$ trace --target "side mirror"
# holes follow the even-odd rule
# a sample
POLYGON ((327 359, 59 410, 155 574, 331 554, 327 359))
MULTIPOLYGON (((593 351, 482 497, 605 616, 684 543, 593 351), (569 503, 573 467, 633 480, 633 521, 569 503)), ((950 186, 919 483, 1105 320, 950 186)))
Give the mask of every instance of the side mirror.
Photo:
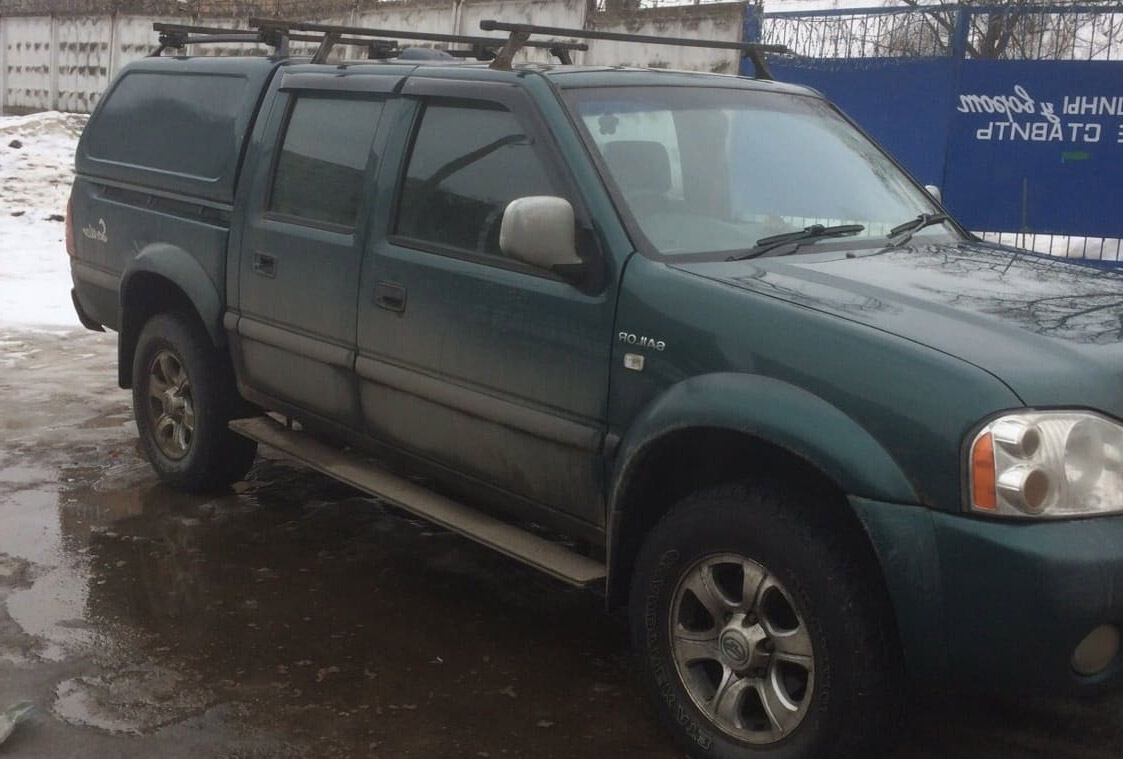
POLYGON ((571 204, 563 198, 551 196, 530 196, 515 199, 508 204, 503 214, 500 231, 499 246, 504 255, 542 269, 570 277, 585 269, 582 260, 577 256, 575 234, 575 216, 571 204))
POLYGON ((925 185, 925 189, 938 203, 942 203, 942 196, 941 191, 939 187, 935 185, 925 185))

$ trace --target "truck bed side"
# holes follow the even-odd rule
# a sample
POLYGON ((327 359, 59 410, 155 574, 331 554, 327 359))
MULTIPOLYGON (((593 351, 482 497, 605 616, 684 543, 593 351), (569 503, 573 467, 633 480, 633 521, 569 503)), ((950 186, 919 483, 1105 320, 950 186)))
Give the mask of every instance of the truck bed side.
MULTIPOLYGON (((269 82, 281 61, 256 57, 222 58, 157 58, 145 58, 126 67, 99 103, 79 143, 76 158, 76 177, 71 197, 70 217, 74 235, 72 272, 77 298, 84 312, 95 321, 121 333, 123 368, 129 355, 126 305, 131 297, 145 302, 181 298, 194 308, 217 343, 222 340, 221 307, 226 271, 225 259, 235 192, 245 147, 269 82)), ((127 367, 122 369, 121 386, 128 386, 127 367)))

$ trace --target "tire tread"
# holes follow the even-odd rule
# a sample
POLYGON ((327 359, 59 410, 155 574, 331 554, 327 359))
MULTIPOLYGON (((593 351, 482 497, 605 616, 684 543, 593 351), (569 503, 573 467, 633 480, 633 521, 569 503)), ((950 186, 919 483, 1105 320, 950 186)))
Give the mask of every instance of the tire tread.
POLYGON ((174 311, 158 313, 146 322, 139 335, 133 366, 133 389, 134 411, 144 452, 160 478, 179 489, 191 492, 205 492, 222 488, 244 477, 252 465, 256 454, 256 443, 235 433, 228 428, 229 420, 246 414, 246 403, 238 394, 229 360, 225 352, 213 344, 195 315, 174 311), (167 344, 179 353, 191 378, 197 409, 196 437, 192 444, 192 451, 181 461, 166 459, 142 426, 147 413, 142 407, 147 385, 147 359, 156 344, 167 344))
MULTIPOLYGON (((656 559, 658 541, 689 533, 700 519, 719 524, 743 524, 747 508, 754 511, 753 519, 777 526, 803 544, 815 546, 807 572, 819 574, 843 603, 846 637, 852 644, 847 652, 852 679, 847 694, 833 694, 832 700, 844 699, 848 729, 838 731, 831 739, 829 748, 812 756, 833 759, 866 759, 882 755, 895 738, 902 720, 903 662, 891 607, 875 558, 857 542, 852 525, 844 519, 842 513, 822 504, 823 499, 838 500, 836 496, 782 481, 758 480, 725 484, 693 493, 668 510, 651 530, 637 560, 630 605, 633 639, 638 652, 643 648, 638 629, 642 612, 636 599, 643 599, 642 577, 656 559)), ((676 727, 672 728, 681 745, 695 756, 791 756, 780 752, 746 749, 735 753, 717 752, 700 753, 695 741, 676 727)))

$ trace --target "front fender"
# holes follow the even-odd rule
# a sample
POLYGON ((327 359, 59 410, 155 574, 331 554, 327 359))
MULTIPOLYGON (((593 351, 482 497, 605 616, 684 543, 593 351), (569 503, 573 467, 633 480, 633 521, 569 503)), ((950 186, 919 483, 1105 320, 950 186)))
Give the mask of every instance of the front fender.
POLYGON ((737 373, 717 373, 694 377, 675 384, 651 403, 632 423, 618 449, 611 481, 610 512, 614 518, 623 491, 646 450, 665 436, 681 429, 707 427, 742 432, 798 455, 836 483, 845 494, 890 502, 919 503, 916 490, 887 450, 853 419, 820 397, 795 386, 769 377, 737 373))
POLYGON ((226 338, 222 325, 222 299, 218 287, 195 256, 182 248, 166 243, 154 243, 143 248, 139 254, 128 262, 122 275, 120 291, 122 318, 127 319, 125 307, 130 294, 130 280, 141 272, 157 275, 169 281, 181 290, 191 302, 216 346, 223 344, 226 338))

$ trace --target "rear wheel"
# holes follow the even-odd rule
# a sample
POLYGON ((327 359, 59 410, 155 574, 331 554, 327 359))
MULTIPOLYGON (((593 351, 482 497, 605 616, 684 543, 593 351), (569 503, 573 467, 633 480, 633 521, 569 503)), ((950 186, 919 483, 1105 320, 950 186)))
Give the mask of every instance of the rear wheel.
POLYGON ((723 758, 871 757, 883 750, 898 724, 900 655, 890 611, 874 567, 844 524, 825 516, 810 497, 767 486, 740 486, 698 493, 679 504, 651 531, 637 559, 629 610, 634 644, 639 654, 646 683, 664 722, 693 756, 723 758))
POLYGON ((256 453, 256 443, 231 432, 227 425, 230 419, 244 414, 246 405, 238 395, 225 353, 214 346, 197 320, 185 314, 163 312, 150 319, 141 331, 133 364, 133 402, 142 448, 157 474, 168 483, 187 491, 200 491, 225 486, 243 477, 252 464, 256 453))

